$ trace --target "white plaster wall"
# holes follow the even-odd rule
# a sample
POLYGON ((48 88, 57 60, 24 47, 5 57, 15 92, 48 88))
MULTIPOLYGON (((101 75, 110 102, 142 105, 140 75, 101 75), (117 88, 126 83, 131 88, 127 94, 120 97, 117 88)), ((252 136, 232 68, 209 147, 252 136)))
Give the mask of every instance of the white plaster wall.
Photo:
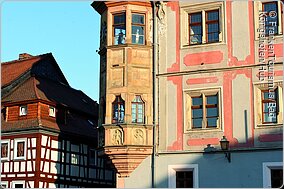
POLYGON ((52 150, 51 151, 51 160, 56 161, 60 161, 58 159, 59 155, 58 151, 52 150))
POLYGON ((250 103, 252 99, 250 99, 250 79, 248 78, 243 74, 241 75, 237 75, 235 79, 232 82, 232 98, 233 130, 233 137, 237 139, 239 143, 243 143, 247 142, 249 136, 250 138, 251 136, 251 118, 250 103), (247 118, 245 121, 245 111, 247 112, 246 116, 247 118))
POLYGON ((232 1, 232 44, 233 56, 235 56, 239 61, 244 60, 248 56, 250 52, 249 37, 250 33, 249 32, 249 28, 248 11, 248 1, 232 1))

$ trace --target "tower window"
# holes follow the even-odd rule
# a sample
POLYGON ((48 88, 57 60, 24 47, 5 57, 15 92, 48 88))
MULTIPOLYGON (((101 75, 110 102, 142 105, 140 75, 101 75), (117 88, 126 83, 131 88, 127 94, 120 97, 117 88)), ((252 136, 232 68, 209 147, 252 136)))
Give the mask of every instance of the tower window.
POLYGON ((145 16, 142 14, 132 14, 132 43, 135 44, 145 44, 145 16))
POLYGON ((132 123, 144 123, 144 103, 141 98, 141 96, 136 96, 134 100, 132 102, 132 123))
POLYGON ((122 99, 120 95, 118 96, 116 96, 116 98, 114 102, 112 103, 113 111, 113 118, 112 123, 124 123, 125 107, 125 103, 123 99, 122 99))
POLYGON ((114 41, 114 45, 125 44, 126 30, 126 18, 125 13, 118 13, 120 14, 115 14, 113 17, 113 27, 114 41))

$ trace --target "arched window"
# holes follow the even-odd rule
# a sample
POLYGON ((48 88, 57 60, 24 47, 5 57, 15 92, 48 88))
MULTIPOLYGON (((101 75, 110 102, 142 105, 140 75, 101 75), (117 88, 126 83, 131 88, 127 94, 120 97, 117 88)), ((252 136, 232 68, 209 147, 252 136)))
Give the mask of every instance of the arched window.
POLYGON ((144 103, 142 99, 141 100, 141 96, 135 96, 135 98, 132 102, 132 123, 144 123, 144 103))
POLYGON ((113 116, 112 123, 124 123, 125 107, 125 103, 123 99, 122 99, 120 95, 118 96, 116 96, 116 98, 114 102, 112 103, 113 111, 113 116))

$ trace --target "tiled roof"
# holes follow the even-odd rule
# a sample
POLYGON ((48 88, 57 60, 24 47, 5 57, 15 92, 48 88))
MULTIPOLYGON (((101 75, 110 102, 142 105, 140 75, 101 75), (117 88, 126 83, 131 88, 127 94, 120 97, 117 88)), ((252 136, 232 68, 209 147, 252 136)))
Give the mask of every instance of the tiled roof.
POLYGON ((33 56, 29 58, 2 63, 1 64, 1 87, 6 85, 8 84, 19 77, 24 73, 30 69, 36 63, 40 60, 41 60, 43 55, 38 55, 40 56, 33 56))
POLYGON ((93 115, 98 115, 97 108, 98 104, 89 97, 79 90, 77 90, 63 84, 54 82, 50 80, 42 78, 38 78, 36 79, 36 83, 35 85, 38 96, 40 99, 45 100, 52 101, 57 103, 68 107, 74 109, 93 115))
POLYGON ((14 90, 7 95, 3 97, 2 95, 2 102, 14 102, 30 100, 38 99, 36 94, 35 87, 34 88, 35 84, 36 81, 34 77, 32 77, 30 78, 21 84, 17 86, 14 90))

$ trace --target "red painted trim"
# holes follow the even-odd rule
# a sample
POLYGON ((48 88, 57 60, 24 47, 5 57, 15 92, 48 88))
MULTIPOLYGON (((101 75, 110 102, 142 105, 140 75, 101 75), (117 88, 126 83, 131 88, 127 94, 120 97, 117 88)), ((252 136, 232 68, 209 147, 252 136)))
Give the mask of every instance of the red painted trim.
MULTIPOLYGON (((279 70, 275 71, 274 72, 274 76, 283 76, 283 71, 279 70)), ((264 77, 268 77, 268 71, 266 71, 261 75, 264 77)), ((257 72, 256 77, 259 78, 259 73, 258 74, 257 72)))
POLYGON ((177 124, 176 123, 177 130, 176 135, 177 133, 177 140, 171 145, 173 146, 167 146, 168 150, 182 150, 183 148, 183 120, 182 99, 182 76, 174 76, 166 78, 168 79, 168 80, 173 82, 177 87, 177 91, 176 89, 177 94, 176 99, 177 97, 177 110, 176 114, 177 124))
POLYGON ((180 23, 179 16, 180 18, 179 7, 179 2, 177 1, 173 1, 169 2, 165 5, 171 8, 171 10, 175 12, 176 24, 176 49, 175 51, 176 61, 177 62, 173 63, 171 67, 166 70, 169 72, 175 72, 180 71, 180 31, 180 23))
POLYGON ((203 52, 199 53, 187 54, 184 58, 184 64, 187 66, 193 66, 205 64, 215 64, 220 63, 223 59, 223 52, 221 51, 212 51, 208 52, 203 52))
POLYGON ((283 139, 283 135, 282 133, 280 134, 264 134, 259 136, 258 139, 260 142, 273 142, 282 141, 283 139))
POLYGON ((217 145, 219 144, 220 139, 216 138, 203 138, 199 139, 190 139, 187 141, 187 145, 190 146, 203 146, 208 144, 212 144, 217 145))
POLYGON ((212 83, 216 83, 218 82, 218 78, 216 77, 205 77, 203 78, 192 78, 187 80, 186 82, 188 85, 201 84, 212 83))

